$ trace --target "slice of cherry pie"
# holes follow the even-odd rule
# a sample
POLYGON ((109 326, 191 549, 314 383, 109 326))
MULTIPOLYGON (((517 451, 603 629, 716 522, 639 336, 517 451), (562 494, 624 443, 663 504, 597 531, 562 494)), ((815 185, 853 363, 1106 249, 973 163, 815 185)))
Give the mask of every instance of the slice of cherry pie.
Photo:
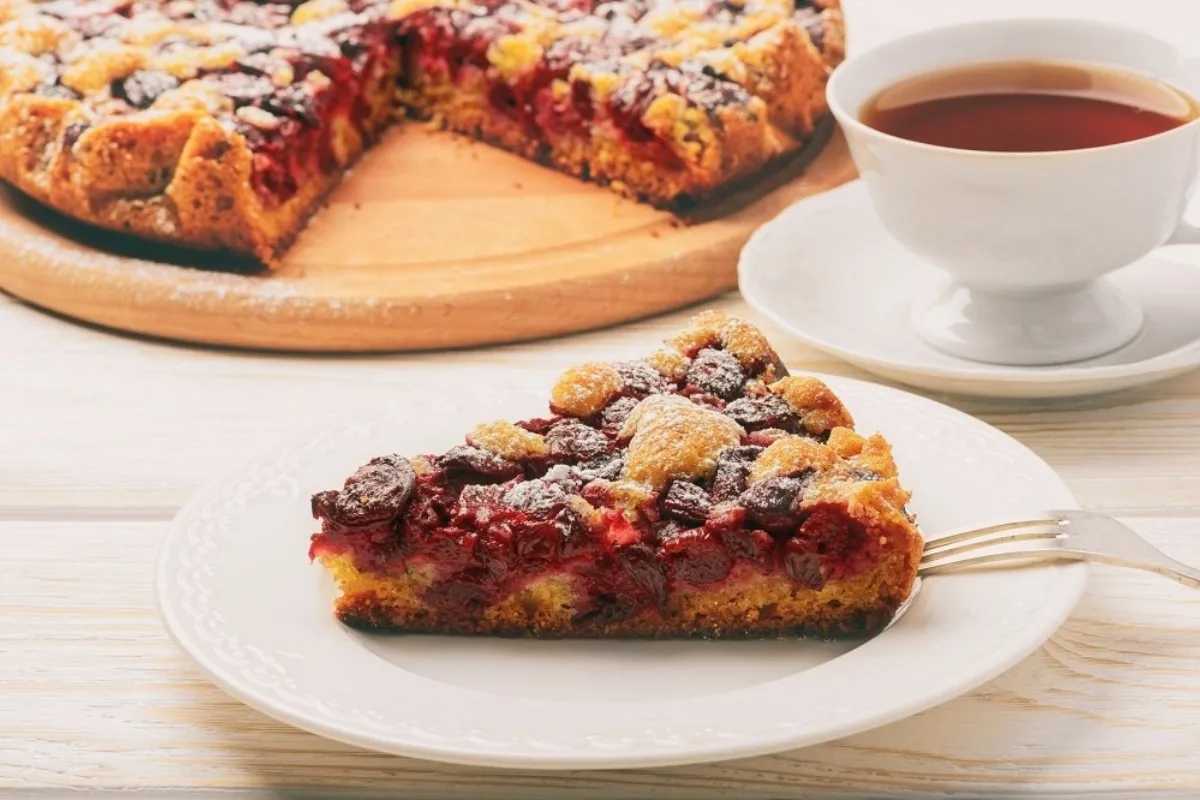
POLYGON ((912 590, 922 546, 886 441, 854 433, 852 417, 826 385, 811 377, 789 376, 761 332, 745 322, 707 311, 648 359, 622 363, 590 363, 566 370, 552 389, 549 418, 482 424, 442 455, 377 457, 359 469, 339 489, 314 495, 311 510, 322 525, 309 550, 339 582, 336 616, 353 627, 396 631, 572 637, 739 637, 856 634, 883 628, 912 590))

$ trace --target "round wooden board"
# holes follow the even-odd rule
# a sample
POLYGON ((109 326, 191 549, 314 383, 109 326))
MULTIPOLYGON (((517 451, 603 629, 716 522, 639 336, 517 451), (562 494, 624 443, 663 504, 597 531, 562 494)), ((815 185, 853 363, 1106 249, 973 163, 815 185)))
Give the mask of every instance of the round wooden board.
POLYGON ((772 169, 768 175, 713 204, 688 213, 688 222, 492 148, 415 125, 401 125, 370 152, 332 196, 276 270, 266 274, 224 256, 199 256, 140 242, 63 219, 9 189, 0 189, 0 289, 41 307, 96 324, 147 335, 214 345, 293 351, 399 351, 516 341, 599 327, 683 306, 735 287, 737 254, 752 231, 800 198, 833 188, 856 176, 841 134, 772 169))

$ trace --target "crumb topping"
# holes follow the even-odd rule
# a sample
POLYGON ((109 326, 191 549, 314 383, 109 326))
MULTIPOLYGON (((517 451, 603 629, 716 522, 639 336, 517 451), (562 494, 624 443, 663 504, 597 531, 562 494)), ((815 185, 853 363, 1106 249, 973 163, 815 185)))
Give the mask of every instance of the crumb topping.
POLYGON ((833 467, 836 457, 831 448, 804 437, 789 436, 775 441, 763 451, 753 465, 749 477, 751 484, 773 478, 784 477, 791 477, 807 472, 818 472, 833 467))
POLYGON ((62 84, 82 94, 97 93, 107 89, 114 81, 124 77, 146 65, 146 55, 144 49, 106 40, 98 40, 76 49, 61 78, 62 84))
POLYGON ((655 493, 649 486, 642 482, 626 480, 614 481, 600 479, 595 481, 592 487, 593 493, 599 493, 623 512, 624 516, 630 521, 636 521, 641 515, 643 511, 655 499, 655 493))
POLYGON ((805 376, 790 376, 773 383, 768 387, 771 392, 783 398, 794 413, 798 415, 805 430, 813 434, 824 434, 838 427, 853 428, 854 423, 850 414, 833 392, 822 382, 814 378, 805 376))
POLYGON ((478 425, 467 437, 467 442, 473 446, 509 460, 520 460, 542 455, 547 452, 547 444, 543 436, 528 431, 509 422, 499 421, 478 425))
POLYGON ((0 26, 0 46, 7 47, 35 56, 50 53, 62 52, 68 50, 80 41, 79 35, 62 21, 51 17, 38 17, 31 19, 20 19, 7 22, 0 26))
POLYGON ((745 370, 754 377, 771 379, 783 376, 781 364, 773 349, 762 334, 753 326, 741 320, 730 318, 720 311, 708 311, 696 316, 685 330, 670 339, 668 343, 681 353, 694 355, 701 350, 717 345, 737 359, 745 370))
POLYGON ((560 377, 552 389, 551 402, 553 407, 568 415, 583 418, 596 414, 620 392, 623 386, 623 380, 615 366, 606 363, 592 362, 567 369, 560 377))
POLYGON ((325 19, 349 11, 349 7, 344 0, 307 0, 296 7, 291 17, 292 25, 300 25, 325 19))
POLYGON ((647 362, 662 375, 672 381, 681 381, 685 376, 690 362, 685 356, 676 350, 664 348, 657 351, 648 358, 647 362))
POLYGON ((744 432, 736 422, 717 411, 696 404, 677 395, 652 395, 639 403, 626 421, 621 431, 621 438, 629 438, 627 458, 622 477, 626 480, 642 483, 655 489, 662 489, 671 480, 677 478, 702 478, 711 475, 716 467, 717 455, 723 448, 739 444, 744 432))

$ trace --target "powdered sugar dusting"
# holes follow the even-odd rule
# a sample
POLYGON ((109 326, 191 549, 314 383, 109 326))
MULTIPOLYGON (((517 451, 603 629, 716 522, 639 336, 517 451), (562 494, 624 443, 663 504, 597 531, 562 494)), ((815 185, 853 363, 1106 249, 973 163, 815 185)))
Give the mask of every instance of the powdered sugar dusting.
POLYGON ((559 378, 552 389, 551 397, 553 406, 567 414, 578 417, 587 417, 599 412, 622 388, 625 381, 613 365, 599 362, 591 362, 567 369, 559 378))
POLYGON ((506 459, 516 461, 546 453, 547 446, 543 437, 507 422, 499 421, 478 425, 467 437, 468 443, 475 447, 485 450, 506 459))
POLYGON ((739 444, 744 433, 741 427, 727 416, 677 395, 652 395, 641 402, 631 413, 622 430, 622 438, 631 437, 622 476, 625 480, 643 483, 660 490, 674 477, 696 478, 709 476, 715 469, 717 455, 722 448, 739 444))
POLYGON ((0 238, 6 241, 15 261, 24 268, 53 276, 57 282, 81 290, 119 293, 123 304, 149 306, 167 304, 197 311, 226 312, 228 303, 236 303, 237 308, 266 313, 281 313, 290 304, 304 299, 296 283, 285 278, 245 275, 195 268, 105 252, 42 229, 37 223, 16 215, 0 216, 0 238))
POLYGON ((559 484, 540 479, 535 479, 522 483, 517 483, 507 490, 503 497, 504 503, 510 507, 534 516, 548 516, 555 511, 566 506, 568 501, 568 494, 559 484))

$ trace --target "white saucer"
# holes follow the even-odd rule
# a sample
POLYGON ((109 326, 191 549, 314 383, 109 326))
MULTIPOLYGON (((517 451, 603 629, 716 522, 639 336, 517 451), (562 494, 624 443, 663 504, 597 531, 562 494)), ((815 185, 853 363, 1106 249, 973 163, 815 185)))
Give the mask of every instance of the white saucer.
POLYGON ((755 233, 742 252, 739 267, 740 290, 750 305, 810 345, 884 377, 929 390, 990 397, 1035 398, 1067 397, 1116 391, 1168 378, 1200 366, 1200 260, 1190 248, 1167 248, 1111 276, 1111 281, 1137 299, 1145 310, 1146 322, 1140 335, 1127 346, 1098 358, 1071 364, 1039 367, 1007 367, 970 361, 940 352, 923 341, 911 327, 912 304, 936 291, 943 274, 919 261, 890 237, 875 214, 865 186, 859 180, 792 206, 755 233))

